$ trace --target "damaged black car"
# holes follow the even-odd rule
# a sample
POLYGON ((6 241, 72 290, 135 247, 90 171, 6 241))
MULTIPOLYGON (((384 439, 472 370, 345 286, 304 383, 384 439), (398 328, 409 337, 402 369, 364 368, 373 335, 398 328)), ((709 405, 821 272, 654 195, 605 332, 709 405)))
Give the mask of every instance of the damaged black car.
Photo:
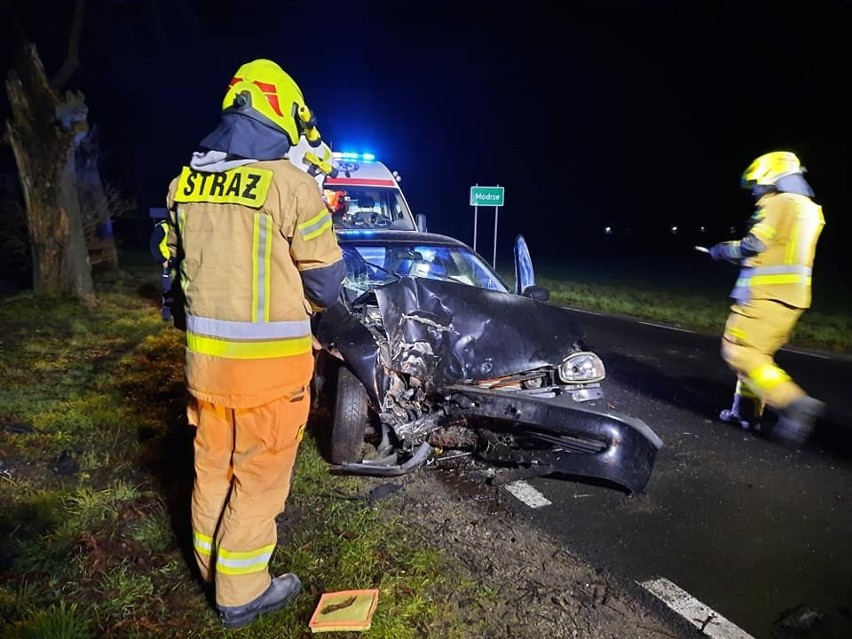
POLYGON ((634 493, 644 490, 663 441, 642 420, 607 410, 603 398, 606 370, 601 358, 584 344, 583 337, 568 311, 548 302, 548 291, 535 285, 531 260, 522 236, 515 241, 515 285, 510 288, 482 257, 464 243, 443 235, 406 231, 337 229, 347 269, 343 294, 337 304, 315 318, 314 333, 319 343, 315 381, 318 398, 326 403, 331 414, 326 453, 339 472, 380 476, 401 475, 431 459, 462 452, 500 471, 504 480, 532 476, 555 475, 602 480, 634 493))

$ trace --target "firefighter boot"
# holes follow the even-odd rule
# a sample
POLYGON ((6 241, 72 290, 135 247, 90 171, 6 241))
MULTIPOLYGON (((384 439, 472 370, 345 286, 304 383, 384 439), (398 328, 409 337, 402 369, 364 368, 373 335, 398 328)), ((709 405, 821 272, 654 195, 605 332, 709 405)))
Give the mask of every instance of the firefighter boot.
POLYGON ((760 422, 763 414, 764 404, 760 399, 754 396, 741 394, 738 388, 734 395, 733 402, 731 408, 722 410, 719 415, 721 421, 738 425, 744 429, 755 430, 760 430, 760 422))
POLYGON ((781 443, 790 445, 798 448, 805 444, 814 430, 816 421, 825 411, 825 403, 808 396, 803 396, 793 402, 783 409, 777 423, 772 432, 773 438, 781 443))
POLYGON ((287 605, 293 597, 301 591, 302 585, 296 574, 288 573, 273 579, 267 589, 259 597, 245 605, 228 607, 222 606, 218 607, 221 623, 227 628, 236 628, 244 626, 252 622, 260 615, 275 611, 287 605))

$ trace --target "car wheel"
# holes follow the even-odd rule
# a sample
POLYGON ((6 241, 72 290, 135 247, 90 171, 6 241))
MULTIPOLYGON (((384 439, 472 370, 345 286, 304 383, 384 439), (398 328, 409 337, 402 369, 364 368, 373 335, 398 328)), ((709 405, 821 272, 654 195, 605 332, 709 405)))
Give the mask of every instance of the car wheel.
POLYGON ((332 423, 330 447, 330 458, 332 463, 339 464, 349 462, 356 462, 360 460, 360 455, 365 436, 368 416, 368 399, 365 387, 351 371, 344 366, 340 366, 338 372, 334 413, 332 423))

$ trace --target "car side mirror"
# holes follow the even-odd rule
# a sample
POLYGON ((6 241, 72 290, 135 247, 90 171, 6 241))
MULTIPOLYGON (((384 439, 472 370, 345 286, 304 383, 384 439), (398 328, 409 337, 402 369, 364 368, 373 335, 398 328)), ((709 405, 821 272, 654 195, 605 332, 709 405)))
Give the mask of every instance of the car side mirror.
POLYGON ((535 300, 544 302, 549 300, 549 291, 547 288, 540 286, 528 286, 523 292, 523 296, 529 297, 535 300))
POLYGON ((416 215, 417 230, 426 234, 427 230, 427 222, 425 214, 420 213, 416 215))

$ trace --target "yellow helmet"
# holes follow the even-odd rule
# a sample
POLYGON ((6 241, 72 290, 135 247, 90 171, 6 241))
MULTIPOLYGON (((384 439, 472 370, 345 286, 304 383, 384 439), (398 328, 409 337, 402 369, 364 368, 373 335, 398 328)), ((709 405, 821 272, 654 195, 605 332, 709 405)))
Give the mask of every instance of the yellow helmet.
POLYGON ((787 151, 773 151, 760 156, 751 163, 742 175, 742 187, 749 188, 756 186, 772 186, 782 177, 798 173, 802 173, 806 170, 801 165, 799 159, 794 153, 787 151))
POLYGON ((266 59, 257 59, 240 66, 230 83, 222 104, 223 112, 237 112, 265 123, 285 133, 293 147, 298 143, 300 135, 300 126, 314 121, 310 111, 305 104, 302 92, 293 79, 276 63, 266 59))

